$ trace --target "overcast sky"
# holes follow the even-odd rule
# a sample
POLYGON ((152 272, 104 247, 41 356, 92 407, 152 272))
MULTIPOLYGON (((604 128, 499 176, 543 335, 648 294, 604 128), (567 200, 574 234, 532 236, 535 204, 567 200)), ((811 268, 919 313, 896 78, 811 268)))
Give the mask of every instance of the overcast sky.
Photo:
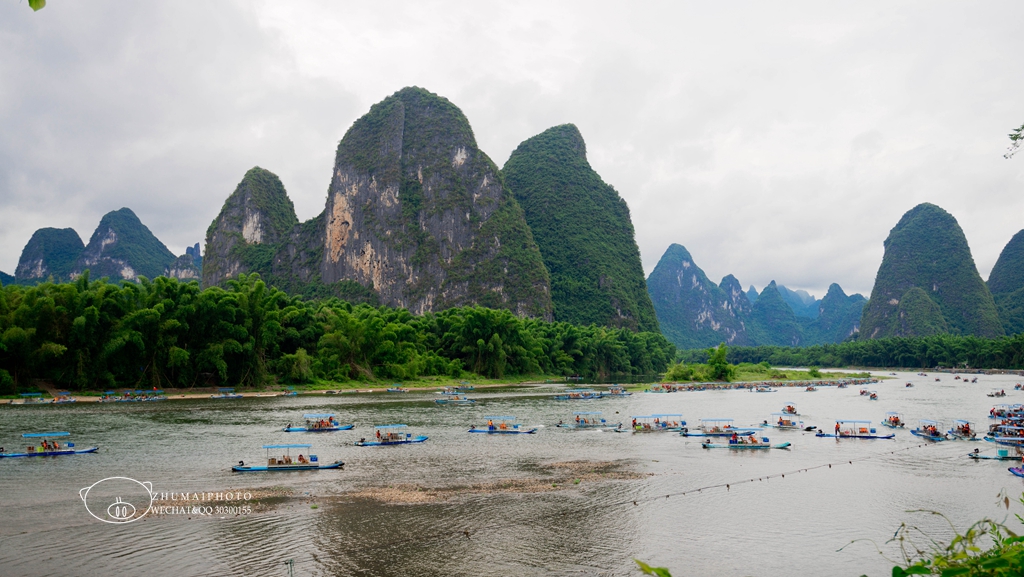
POLYGON ((302 221, 323 211, 335 148, 347 128, 373 104, 406 85, 419 85, 450 99, 466 113, 480 146, 500 167, 518 143, 556 124, 575 122, 586 140, 591 164, 628 202, 647 274, 672 242, 683 244, 714 282, 730 273, 760 289, 771 280, 821 296, 832 281, 852 292, 870 293, 888 232, 904 212, 921 202, 932 202, 952 213, 965 231, 982 277, 986 279, 1002 247, 1024 224, 1024 156, 1005 161, 1008 131, 1024 122, 1024 3, 622 2, 148 2, 51 0, 35 14, 24 0, 0 0, 0 270, 12 273, 28 237, 39 227, 74 227, 86 243, 103 214, 127 205, 176 254, 205 237, 205 231, 246 170, 257 164, 280 175, 302 221))

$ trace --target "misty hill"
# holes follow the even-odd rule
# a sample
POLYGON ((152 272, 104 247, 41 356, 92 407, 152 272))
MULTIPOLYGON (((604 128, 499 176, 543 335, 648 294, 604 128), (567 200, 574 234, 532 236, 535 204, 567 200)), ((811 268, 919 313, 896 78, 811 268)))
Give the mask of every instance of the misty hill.
POLYGON ((507 184, 521 207, 550 275, 554 319, 580 325, 594 324, 658 332, 658 322, 648 293, 628 207, 613 187, 605 183, 587 162, 585 141, 575 125, 566 124, 551 128, 521 143, 512 153, 502 170, 507 184))
POLYGON ((739 346, 839 343, 858 331, 861 309, 866 301, 862 295, 847 296, 837 284, 831 285, 825 298, 816 302, 818 310, 814 317, 799 317, 783 296, 783 292, 774 281, 751 302, 749 294, 735 277, 728 274, 718 286, 710 281, 683 246, 674 243, 667 250, 648 278, 648 287, 663 335, 680 348, 700 348, 717 345, 722 342, 739 346))
POLYGON ((6 286, 15 283, 15 277, 0 270, 0 286, 6 286))
POLYGON ((896 336, 923 336, 945 332, 986 337, 1003 336, 1004 331, 991 294, 978 273, 964 234, 954 217, 939 207, 924 202, 904 214, 885 241, 885 251, 869 301, 863 312, 860 333, 863 338, 878 338, 896 336))
POLYGON ((42 228, 35 231, 23 250, 14 275, 16 282, 30 284, 45 281, 51 277, 58 282, 71 280, 75 265, 85 247, 77 232, 73 229, 42 228))
POLYGON ((820 301, 802 289, 792 290, 782 285, 777 285, 777 289, 785 302, 792 308, 795 315, 799 317, 814 318, 818 316, 818 309, 820 301))
POLYGON ((1001 322, 1006 333, 1011 335, 1024 332, 1024 229, 1014 235, 1002 251, 991 273, 987 284, 993 296, 1001 322))

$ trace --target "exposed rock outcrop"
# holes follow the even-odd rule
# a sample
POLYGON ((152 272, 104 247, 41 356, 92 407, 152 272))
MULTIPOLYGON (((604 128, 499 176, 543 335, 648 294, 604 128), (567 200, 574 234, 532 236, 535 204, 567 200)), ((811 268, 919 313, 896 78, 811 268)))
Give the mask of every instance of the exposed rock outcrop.
POLYGON ((34 283, 44 281, 51 277, 57 282, 70 280, 76 263, 85 247, 77 232, 70 228, 59 229, 55 228, 43 228, 34 232, 22 252, 14 276, 18 283, 34 283))
POLYGON ((886 239, 884 256, 868 303, 863 312, 860 331, 860 338, 877 338, 893 336, 918 336, 918 330, 933 335, 936 331, 996 338, 1004 333, 992 296, 978 273, 966 239, 956 219, 938 206, 923 203, 906 212, 886 239), (941 319, 934 318, 935 304, 941 313, 941 319))
POLYGON ((502 169, 506 183, 521 206, 551 277, 551 290, 555 320, 580 325, 594 324, 657 332, 658 322, 646 287, 642 265, 628 206, 612 186, 606 184, 587 162, 585 143, 578 129, 571 123, 551 128, 523 142, 515 149, 502 169))
POLYGON ((377 294, 383 304, 405 307, 417 313, 464 305, 511 309, 519 316, 552 317, 549 277, 524 216, 493 162, 478 147, 468 122, 459 109, 445 99, 420 88, 405 88, 372 107, 369 113, 356 121, 339 143, 324 219, 322 282, 353 281, 377 294))

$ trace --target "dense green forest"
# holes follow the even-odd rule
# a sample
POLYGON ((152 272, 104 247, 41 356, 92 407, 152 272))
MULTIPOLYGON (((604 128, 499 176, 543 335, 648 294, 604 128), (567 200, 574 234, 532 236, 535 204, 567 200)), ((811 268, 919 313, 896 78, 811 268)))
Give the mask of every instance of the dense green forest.
POLYGON ((90 281, 87 273, 71 284, 46 283, 30 287, 14 285, 0 288, 0 395, 26 388, 32 379, 44 379, 68 390, 93 390, 117 387, 261 386, 272 382, 401 380, 434 375, 462 376, 465 371, 491 378, 518 375, 585 375, 650 374, 664 372, 676 350, 661 334, 522 319, 505 310, 467 307, 418 316, 404 309, 356 305, 333 298, 309 302, 267 286, 256 274, 240 276, 223 287, 201 289, 196 282, 185 283, 164 277, 117 285, 102 281, 90 281))
MULTIPOLYGON (((1024 369, 1024 334, 991 339, 980 337, 943 334, 924 337, 901 337, 861 340, 804 347, 763 346, 751 347, 730 347, 726 358, 733 364, 766 362, 773 366, 912 368, 952 367, 991 369, 1024 369)), ((707 348, 680 351, 677 359, 686 363, 705 363, 708 358, 707 348)))

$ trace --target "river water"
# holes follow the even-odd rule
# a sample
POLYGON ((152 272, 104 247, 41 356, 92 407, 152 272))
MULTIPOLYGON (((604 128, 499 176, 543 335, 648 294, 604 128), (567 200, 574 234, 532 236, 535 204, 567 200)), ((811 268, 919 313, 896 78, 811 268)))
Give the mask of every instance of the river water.
POLYGON ((0 445, 20 446, 23 431, 70 430, 79 446, 100 445, 95 455, 0 460, 0 574, 108 576, 331 575, 639 575, 632 558, 671 568, 673 575, 888 575, 892 566, 877 550, 895 558, 899 550, 886 542, 904 520, 938 537, 949 536, 941 519, 907 510, 939 510, 960 527, 987 516, 1003 520, 1022 508, 997 506, 997 494, 1019 497, 1024 484, 1006 471, 1009 461, 973 461, 964 455, 975 447, 992 452, 995 444, 958 442, 929 444, 901 429, 894 440, 829 440, 804 432, 770 431, 772 442, 791 441, 792 449, 743 452, 702 449, 698 439, 671 434, 638 435, 556 428, 575 411, 601 411, 610 422, 649 413, 682 413, 692 426, 700 418, 733 418, 742 425, 760 422, 787 402, 796 402, 805 422, 830 429, 837 418, 881 420, 887 410, 901 411, 911 425, 921 418, 969 418, 985 429, 993 402, 1024 402, 1024 392, 1011 391, 1017 377, 983 375, 975 385, 945 375, 904 374, 871 386, 882 397, 876 402, 859 395, 858 388, 783 389, 775 393, 720 391, 650 394, 594 401, 554 401, 558 385, 479 391, 475 407, 436 406, 434 393, 345 395, 44 406, 0 406, 0 445), (212 515, 152 514, 127 524, 102 523, 89 514, 78 491, 110 476, 152 482, 155 494, 243 491, 292 495, 251 511, 232 508, 212 515), (262 444, 309 442, 322 461, 344 460, 344 470, 237 474, 229 471, 237 461, 262 462, 262 444), (354 447, 352 441, 372 435, 372 424, 403 423, 431 438, 423 444, 391 447, 354 447), (356 430, 323 434, 284 434, 279 428, 309 412, 333 412, 356 430), (536 435, 499 436, 467 434, 468 425, 485 423, 485 415, 516 415, 522 424, 541 427, 536 435), (585 462, 619 474, 584 476, 590 464, 565 469, 567 462, 585 462), (986 398, 992 388, 1006 388, 1007 399, 986 398))

